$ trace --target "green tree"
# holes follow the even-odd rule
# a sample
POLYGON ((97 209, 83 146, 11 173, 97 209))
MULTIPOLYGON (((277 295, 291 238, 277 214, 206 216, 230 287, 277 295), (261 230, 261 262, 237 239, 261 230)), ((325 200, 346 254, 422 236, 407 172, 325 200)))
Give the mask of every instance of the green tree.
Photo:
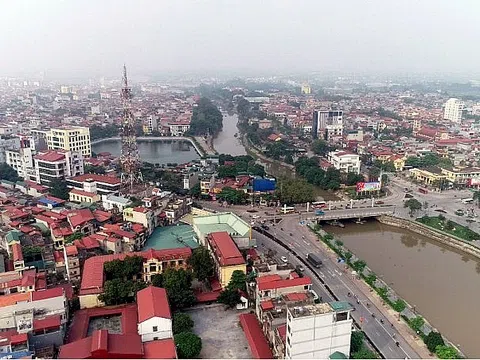
POLYGON ((404 206, 405 208, 409 208, 410 212, 411 216, 412 215, 417 211, 421 209, 422 209, 422 205, 418 200, 414 198, 410 198, 404 202, 404 206))
POLYGON ((288 153, 285 157, 285 162, 288 164, 293 164, 294 162, 293 157, 291 153, 288 153))
POLYGON ((353 331, 351 334, 351 346, 350 351, 352 354, 361 350, 363 346, 364 336, 363 332, 359 331, 353 331))
POLYGON ((377 358, 376 354, 372 351, 366 348, 362 348, 361 350, 352 354, 353 359, 375 359, 377 358))
POLYGON ((326 156, 331 149, 330 147, 325 140, 319 139, 318 139, 314 141, 311 146, 311 149, 315 154, 323 156, 326 156))
POLYGON ((241 190, 237 190, 230 187, 224 187, 218 195, 217 193, 217 198, 226 201, 231 204, 237 205, 239 204, 243 204, 247 201, 248 197, 248 194, 247 194, 241 190))
POLYGON ((104 126, 94 125, 90 127, 90 136, 92 141, 94 140, 114 137, 119 135, 120 128, 121 127, 115 124, 105 124, 104 126))
POLYGON ((442 345, 438 345, 436 348, 435 352, 437 356, 441 359, 460 359, 461 357, 456 350, 456 349, 450 346, 442 345))
POLYGON ((69 244, 75 240, 76 240, 80 239, 84 237, 84 234, 80 232, 76 232, 66 237, 65 238, 65 243, 69 244))
POLYGON ((189 191, 190 195, 197 198, 200 197, 201 193, 201 190, 200 183, 196 183, 189 191))
POLYGON ((303 179, 284 179, 279 181, 279 185, 277 187, 276 194, 282 203, 289 204, 312 202, 314 199, 313 187, 309 184, 303 179))
POLYGON ((134 297, 133 288, 133 281, 126 281, 119 278, 111 280, 107 280, 104 285, 104 289, 103 293, 99 295, 99 300, 103 302, 108 306, 128 303, 133 301, 133 295, 134 297))
POLYGON ((184 313, 174 313, 173 318, 172 330, 174 335, 185 332, 190 332, 194 326, 194 322, 188 314, 184 313))
POLYGON ((246 275, 243 271, 239 270, 235 270, 232 274, 228 285, 228 289, 233 290, 239 290, 246 291, 246 275))
POLYGON ((69 199, 69 193, 70 189, 67 186, 66 182, 63 180, 56 179, 51 181, 49 185, 50 189, 50 194, 55 197, 60 199, 67 200, 69 199))
POLYGON ((381 170, 379 167, 373 166, 375 167, 370 168, 368 173, 369 181, 378 181, 378 180, 380 176, 381 170))
POLYGON ((445 224, 445 229, 448 230, 453 230, 455 227, 454 221, 453 223, 451 220, 448 220, 445 224))
POLYGON ((410 320, 410 326, 416 331, 420 331, 425 322, 423 318, 420 316, 418 316, 410 320))
POLYGON ((9 165, 6 163, 0 163, 0 179, 15 182, 19 180, 19 178, 17 172, 9 165))
POLYGON ((437 346, 441 346, 445 345, 442 335, 438 332, 432 331, 425 338, 425 343, 430 352, 434 353, 437 347, 437 346))
POLYGON ((207 98, 203 97, 198 101, 197 106, 193 108, 193 112, 190 124, 189 134, 196 135, 205 135, 207 134, 215 136, 222 130, 223 124, 223 115, 215 105, 207 98))
POLYGON ((178 358, 182 359, 186 359, 197 358, 200 354, 202 347, 202 339, 193 333, 189 332, 185 332, 174 335, 174 340, 177 350, 178 358))
POLYGON ((151 283, 153 286, 160 287, 160 288, 163 287, 163 275, 161 274, 154 274, 151 278, 151 283))
POLYGON ((122 260, 117 259, 104 263, 104 271, 107 279, 119 279, 130 280, 138 277, 142 273, 143 267, 143 257, 134 255, 136 256, 127 256, 122 260))
POLYGON ((364 180, 364 179, 363 175, 354 173, 355 172, 349 172, 346 177, 345 184, 349 186, 355 185, 359 182, 363 182, 364 180))
POLYGON ((476 200, 477 200, 477 206, 480 207, 480 191, 475 191, 473 194, 473 199, 476 200))
POLYGON ((220 303, 227 305, 228 308, 232 308, 236 306, 241 300, 240 294, 239 294, 238 290, 234 289, 226 288, 225 290, 221 291, 219 296, 217 300, 220 303))
POLYGON ((104 167, 102 166, 98 166, 86 164, 84 167, 84 171, 85 173, 96 174, 105 174, 106 172, 104 167))
POLYGON ((204 246, 200 246, 193 250, 192 254, 188 260, 188 265, 190 265, 193 271, 195 278, 200 281, 205 281, 214 274, 214 264, 212 258, 208 249, 204 246))
POLYGON ((166 290, 170 305, 174 309, 181 309, 192 306, 196 300, 191 285, 192 279, 192 275, 189 271, 182 269, 167 268, 167 269, 163 274, 163 286, 166 290))
POLYGON ((224 178, 231 177, 233 178, 237 176, 239 174, 235 165, 222 165, 224 166, 219 166, 217 169, 217 176, 220 178, 224 178))

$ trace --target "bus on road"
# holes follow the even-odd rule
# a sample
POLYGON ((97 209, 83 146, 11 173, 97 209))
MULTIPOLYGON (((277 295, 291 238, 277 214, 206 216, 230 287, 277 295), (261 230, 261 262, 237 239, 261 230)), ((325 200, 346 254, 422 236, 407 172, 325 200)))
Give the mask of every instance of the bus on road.
POLYGON ((466 204, 470 204, 474 202, 474 199, 472 198, 463 198, 465 199, 461 199, 462 203, 466 204))
POLYGON ((318 209, 325 208, 326 206, 326 202, 324 201, 315 201, 317 202, 312 202, 311 204, 313 208, 318 209))

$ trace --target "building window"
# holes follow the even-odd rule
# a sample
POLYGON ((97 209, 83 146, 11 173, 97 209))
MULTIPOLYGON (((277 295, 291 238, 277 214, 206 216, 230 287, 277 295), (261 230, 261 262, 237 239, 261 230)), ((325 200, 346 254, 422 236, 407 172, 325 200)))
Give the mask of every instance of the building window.
POLYGON ((178 265, 183 265, 183 260, 178 260, 178 265))
POLYGON ((153 326, 153 332, 157 332, 158 330, 158 326, 153 326))
POLYGON ((160 339, 158 337, 154 337, 153 339, 154 341, 160 339))

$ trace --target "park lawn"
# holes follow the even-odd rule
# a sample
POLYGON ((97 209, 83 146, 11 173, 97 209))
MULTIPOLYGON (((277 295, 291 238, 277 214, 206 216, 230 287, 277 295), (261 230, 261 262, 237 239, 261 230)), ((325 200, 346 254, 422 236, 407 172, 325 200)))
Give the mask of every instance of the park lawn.
POLYGON ((453 235, 459 238, 469 241, 480 239, 480 234, 477 233, 455 222, 451 221, 453 225, 453 229, 449 230, 445 226, 448 220, 443 221, 437 217, 429 217, 425 216, 421 218, 418 218, 417 221, 435 229, 437 229, 449 234, 453 235))

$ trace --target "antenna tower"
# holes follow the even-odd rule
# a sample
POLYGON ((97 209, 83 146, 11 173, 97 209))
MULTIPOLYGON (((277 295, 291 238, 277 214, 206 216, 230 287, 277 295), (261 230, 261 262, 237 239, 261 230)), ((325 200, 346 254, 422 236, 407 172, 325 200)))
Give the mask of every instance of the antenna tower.
POLYGON ((141 161, 139 156, 135 130, 135 120, 132 111, 132 94, 131 89, 128 85, 126 67, 124 64, 123 71, 123 77, 122 81, 123 85, 121 92, 123 110, 121 134, 121 138, 122 144, 120 161, 121 167, 121 182, 124 187, 132 189, 133 185, 137 183, 143 182, 143 177, 140 169, 141 161))

